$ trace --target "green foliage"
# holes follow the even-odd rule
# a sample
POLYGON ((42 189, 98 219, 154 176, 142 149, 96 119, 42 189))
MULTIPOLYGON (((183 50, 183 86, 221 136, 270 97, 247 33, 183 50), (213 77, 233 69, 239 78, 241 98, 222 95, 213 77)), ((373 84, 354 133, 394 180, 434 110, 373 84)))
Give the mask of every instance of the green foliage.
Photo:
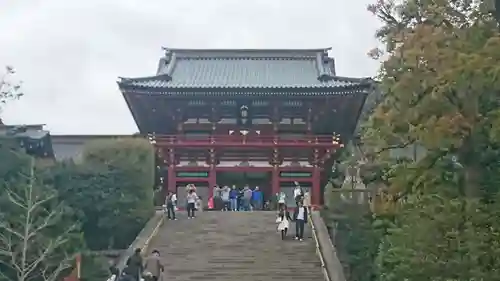
POLYGON ((357 159, 352 157, 353 154, 348 152, 354 148, 349 145, 347 148, 337 151, 335 157, 336 161, 332 170, 329 182, 325 188, 325 205, 322 211, 322 216, 329 228, 334 229, 332 238, 336 247, 337 252, 342 263, 346 269, 345 273, 349 280, 369 281, 375 280, 376 274, 375 260, 379 245, 381 235, 381 231, 375 226, 375 218, 372 214, 367 201, 369 195, 356 192, 352 192, 340 191, 344 184, 346 170, 350 165, 354 165, 357 159), (358 200, 363 197, 366 200, 358 200))
MULTIPOLYGON (((16 141, 10 138, 0 137, 0 180, 0 188, 9 182, 17 180, 19 178, 19 174, 23 172, 28 174, 30 159, 30 157, 23 152, 18 145, 16 141)), ((0 191, 1 194, 1 188, 0 191)))
POLYGON ((81 281, 101 281, 109 279, 109 268, 107 267, 108 263, 107 259, 102 257, 95 256, 89 255, 82 255, 81 281))
POLYGON ((336 240, 338 247, 342 248, 345 253, 344 262, 349 265, 347 275, 350 277, 349 280, 367 281, 376 280, 376 269, 374 261, 378 252, 380 240, 380 235, 377 229, 373 227, 374 222, 374 218, 370 212, 359 213, 353 212, 349 212, 349 216, 345 219, 339 221, 337 225, 337 230, 338 236, 336 240))
POLYGON ((52 182, 59 192, 61 197, 75 210, 76 219, 81 220, 86 242, 90 249, 95 250, 127 248, 154 212, 153 201, 154 168, 153 163, 154 159, 153 149, 149 143, 141 139, 119 139, 93 143, 86 147, 82 163, 61 163, 47 171, 47 180, 52 182))
POLYGON ((38 280, 54 281, 59 279, 64 272, 71 266, 71 262, 75 254, 82 250, 83 246, 78 222, 73 221, 71 210, 61 201, 57 193, 52 187, 45 185, 37 178, 34 168, 34 161, 32 159, 28 175, 19 170, 17 178, 12 177, 5 183, 0 202, 0 265, 0 279, 24 281, 33 279, 38 280))
MULTIPOLYGON (((127 248, 153 212, 152 202, 154 166, 152 165, 153 151, 149 143, 141 140, 116 140, 91 144, 86 148, 84 161, 80 163, 65 162, 52 165, 39 165, 36 170, 32 170, 35 159, 25 154, 13 139, 1 138, 0 146, 0 280, 58 280, 70 272, 76 253, 86 252, 86 243, 94 249, 127 248), (22 249, 27 249, 27 262, 22 262, 22 249), (28 229, 28 244, 24 244, 24 232, 28 229)), ((82 280, 103 280, 108 274, 107 262, 97 257, 84 255, 82 263, 82 280)))
POLYGON ((378 79, 384 95, 363 127, 363 141, 369 153, 369 162, 363 173, 370 181, 382 184, 381 204, 375 208, 376 224, 383 223, 385 228, 377 255, 376 266, 380 281, 403 280, 498 280, 498 228, 500 156, 499 136, 500 114, 498 109, 500 104, 499 61, 500 38, 497 21, 485 6, 486 1, 449 1, 381 0, 368 8, 384 23, 376 35, 386 46, 385 51, 377 50, 371 52, 377 59, 384 57, 378 79), (426 151, 424 157, 394 160, 389 156, 394 149, 404 149, 416 145, 426 151))

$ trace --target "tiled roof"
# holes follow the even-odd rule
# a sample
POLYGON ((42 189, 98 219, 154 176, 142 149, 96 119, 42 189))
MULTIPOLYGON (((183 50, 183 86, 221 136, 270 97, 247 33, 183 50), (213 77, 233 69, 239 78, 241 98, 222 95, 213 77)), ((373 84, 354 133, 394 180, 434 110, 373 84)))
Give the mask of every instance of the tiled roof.
POLYGON ((137 78, 123 78, 119 83, 120 87, 154 88, 158 89, 167 88, 179 89, 186 88, 340 88, 347 88, 359 85, 362 80, 358 79, 338 77, 335 72, 334 59, 328 56, 327 49, 281 50, 200 50, 178 49, 165 49, 166 53, 160 60, 156 76, 137 78))
POLYGON ((50 133, 47 131, 43 130, 43 125, 26 125, 14 126, 0 125, 0 138, 9 138, 16 139, 19 143, 21 147, 25 149, 26 153, 34 156, 41 157, 53 157, 53 152, 50 133))

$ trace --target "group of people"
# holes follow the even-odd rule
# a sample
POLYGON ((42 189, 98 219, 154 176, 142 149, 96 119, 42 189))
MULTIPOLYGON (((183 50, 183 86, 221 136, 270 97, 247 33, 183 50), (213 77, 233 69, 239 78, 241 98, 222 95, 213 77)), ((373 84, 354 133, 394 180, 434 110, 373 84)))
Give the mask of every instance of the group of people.
MULTIPOLYGON (((287 208, 286 201, 286 195, 282 193, 277 194, 278 206, 278 210, 276 222, 278 225, 277 229, 281 234, 281 239, 285 241, 291 221, 295 223, 295 240, 303 241, 305 224, 307 225, 310 202, 309 193, 302 190, 297 182, 294 191, 294 197, 296 205, 292 216, 287 208)), ((240 189, 233 185, 230 189, 228 186, 219 187, 219 186, 214 187, 214 202, 220 210, 227 211, 248 211, 254 209, 260 210, 263 208, 264 200, 262 191, 257 187, 253 190, 247 185, 240 189)), ((161 274, 164 270, 164 266, 161 262, 159 251, 153 250, 151 254, 144 263, 141 253, 142 249, 136 249, 133 255, 128 258, 126 266, 121 274, 112 266, 111 271, 116 278, 112 280, 129 281, 138 281, 142 278, 147 281, 158 281, 161 274)), ((189 218, 195 218, 195 210, 202 210, 202 204, 201 199, 196 193, 196 187, 191 184, 186 186, 186 207, 189 218)), ((168 218, 176 221, 177 197, 175 193, 169 192, 164 205, 168 218)))
POLYGON ((162 272, 164 271, 164 267, 161 261, 160 254, 159 250, 153 250, 150 256, 144 261, 141 254, 142 250, 138 247, 134 252, 128 259, 125 267, 121 273, 120 273, 116 267, 111 267, 110 269, 113 276, 110 281, 114 280, 123 281, 140 281, 142 278, 146 281, 158 281, 160 277, 162 272))
MULTIPOLYGON (((195 218, 195 212, 198 210, 202 210, 203 208, 202 198, 197 195, 195 185, 191 184, 186 186, 186 208, 187 214, 189 219, 195 218)), ((178 209, 178 205, 177 196, 173 191, 169 191, 164 204, 165 212, 169 220, 177 220, 176 216, 176 212, 178 209)))
POLYGON ((212 209, 226 211, 243 211, 262 210, 264 206, 264 195, 257 185, 253 190, 247 185, 241 188, 237 188, 235 184, 231 188, 228 186, 215 186, 213 190, 213 201, 211 205, 212 209))
POLYGON ((294 197, 296 206, 295 206, 292 218, 286 204, 285 195, 281 193, 278 197, 278 212, 276 222, 278 224, 277 229, 281 234, 282 241, 286 238, 291 221, 295 222, 295 240, 303 241, 304 237, 304 231, 305 225, 308 221, 308 214, 310 206, 310 197, 308 192, 304 192, 297 182, 295 184, 296 186, 294 190, 294 197))
MULTIPOLYGON (((213 193, 211 198, 209 198, 208 205, 209 209, 225 211, 243 211, 264 210, 268 204, 264 199, 264 194, 257 185, 253 190, 247 184, 240 189, 234 185, 232 187, 226 186, 217 186, 213 187, 213 193)), ((185 207, 189 219, 195 218, 195 212, 203 210, 203 205, 202 198, 196 192, 196 187, 193 183, 186 186, 186 203, 185 207)), ((178 208, 178 200, 177 196, 174 192, 169 191, 163 206, 169 220, 177 220, 176 215, 178 208)), ((309 192, 304 192, 298 183, 295 182, 294 196, 296 207, 302 206, 307 209, 310 205, 310 196, 309 192)), ((283 191, 276 194, 277 208, 279 212, 286 209, 286 195, 283 191)))

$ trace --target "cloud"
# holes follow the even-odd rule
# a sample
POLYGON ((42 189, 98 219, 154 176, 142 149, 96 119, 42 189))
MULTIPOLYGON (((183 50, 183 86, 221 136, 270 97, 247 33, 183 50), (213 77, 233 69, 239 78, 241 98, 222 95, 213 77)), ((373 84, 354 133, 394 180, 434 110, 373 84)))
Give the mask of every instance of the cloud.
POLYGON ((45 123, 54 134, 118 134, 135 133, 137 129, 130 113, 116 85, 117 76, 131 77, 153 75, 163 46, 185 48, 295 48, 332 47, 332 55, 336 58, 337 74, 344 76, 374 76, 378 66, 366 56, 367 51, 377 44, 373 36, 379 22, 364 9, 372 0, 343 1, 339 0, 255 0, 251 1, 235 0, 150 0, 146 1, 120 0, 91 0, 79 1, 57 0, 22 0, 14 1, 0 0, 0 43, 0 65, 13 64, 18 72, 18 77, 24 81, 25 98, 8 104, 3 113, 4 120, 9 123, 45 123))

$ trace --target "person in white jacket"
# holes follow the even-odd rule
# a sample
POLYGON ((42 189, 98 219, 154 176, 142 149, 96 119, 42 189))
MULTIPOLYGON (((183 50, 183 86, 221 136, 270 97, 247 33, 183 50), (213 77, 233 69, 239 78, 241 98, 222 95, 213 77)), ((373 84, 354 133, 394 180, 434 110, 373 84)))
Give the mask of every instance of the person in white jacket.
POLYGON ((199 198, 194 190, 189 190, 189 191, 186 197, 187 205, 187 207, 188 219, 195 218, 195 216, 196 204, 199 198))
POLYGON ((296 207, 297 205, 298 207, 300 200, 301 202, 304 195, 304 194, 298 182, 294 182, 296 186, 295 185, 294 194, 294 198, 296 203, 296 207))

